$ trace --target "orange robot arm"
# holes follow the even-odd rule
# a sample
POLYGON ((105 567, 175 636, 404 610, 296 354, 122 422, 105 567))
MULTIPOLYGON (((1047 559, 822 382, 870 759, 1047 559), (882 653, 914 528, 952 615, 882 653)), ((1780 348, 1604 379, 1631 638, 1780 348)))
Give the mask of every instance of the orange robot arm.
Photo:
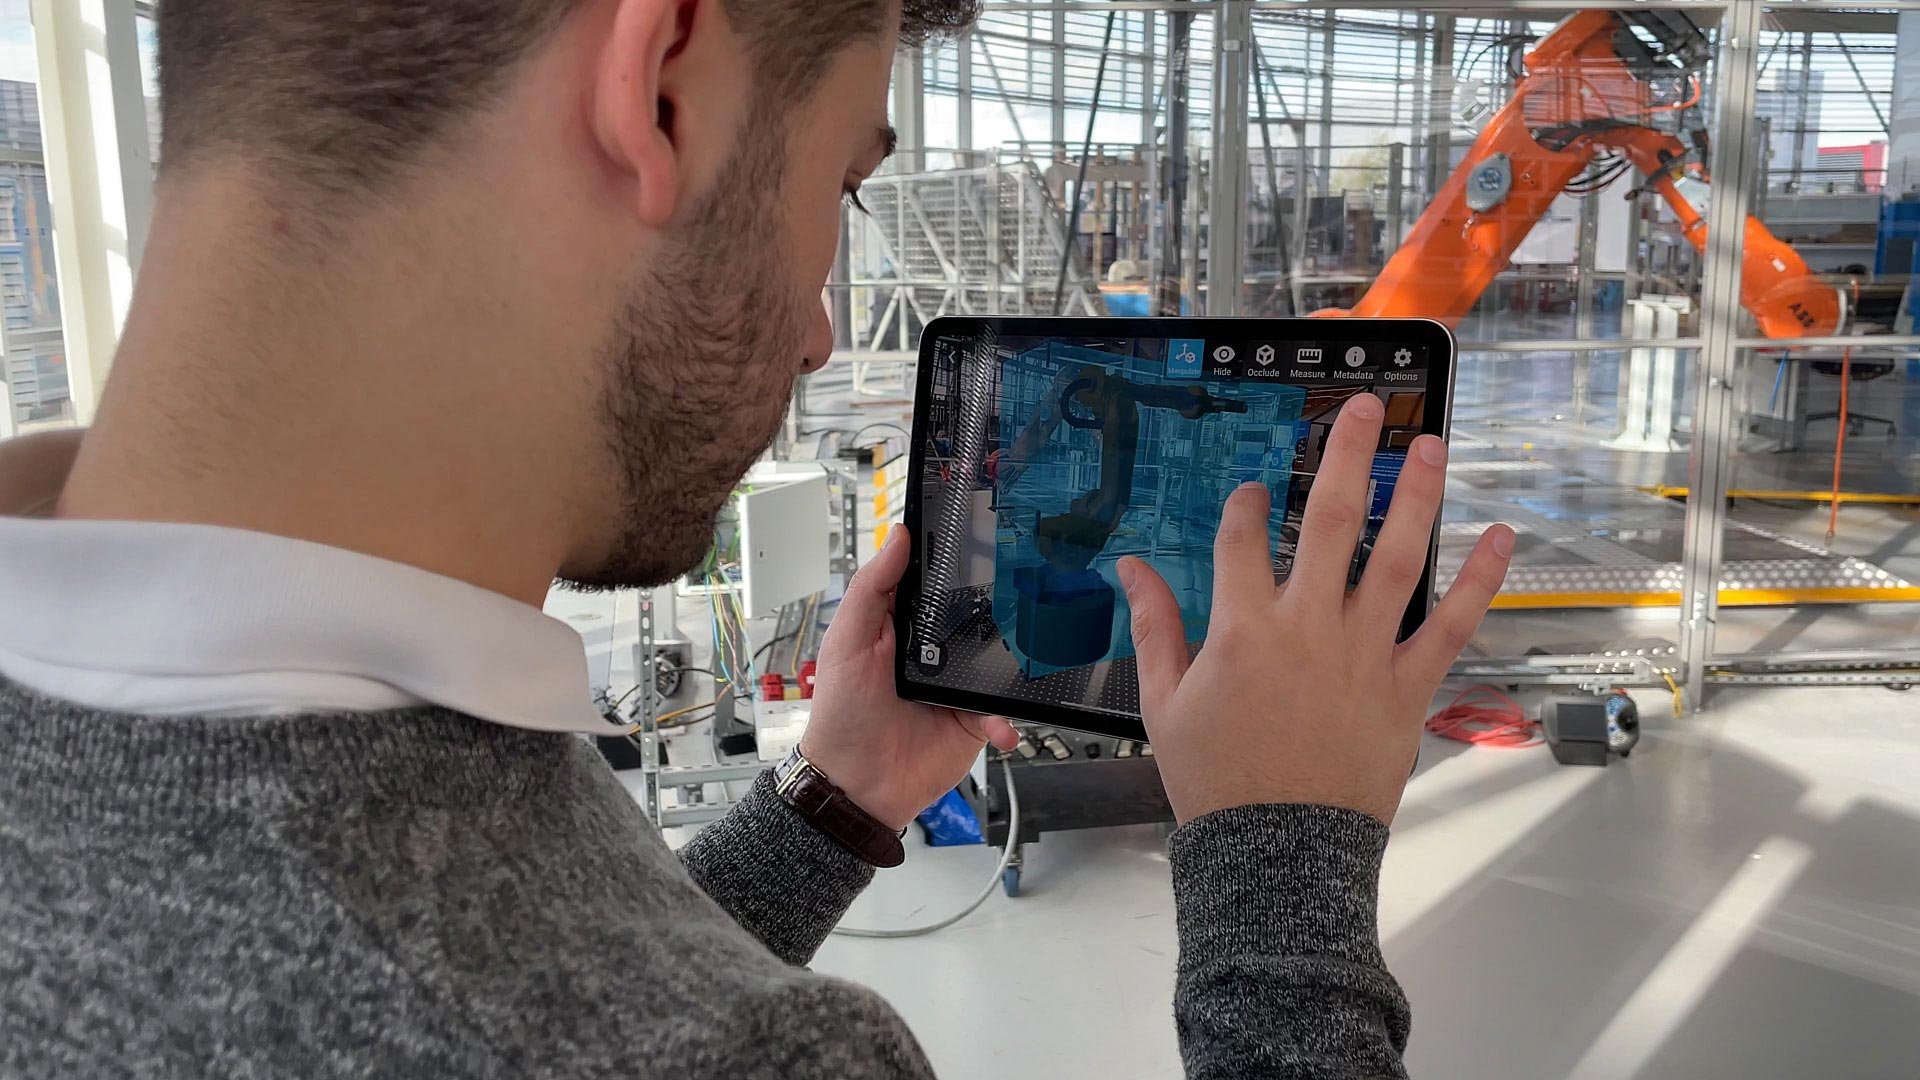
MULTIPOLYGON (((1705 251, 1707 175, 1678 138, 1645 123, 1655 113, 1686 106, 1656 103, 1649 73, 1679 76, 1697 88, 1685 66, 1660 69, 1625 20, 1612 11, 1586 10, 1568 17, 1525 57, 1526 71, 1511 100, 1493 117, 1365 295, 1350 311, 1322 311, 1319 315, 1427 317, 1455 326, 1470 310, 1527 235, 1569 183, 1588 171, 1601 150, 1623 154, 1674 210, 1691 245, 1705 251)), ((1845 318, 1843 293, 1815 278, 1801 257, 1751 216, 1746 223, 1741 299, 1768 337, 1836 334, 1845 318)))
MULTIPOLYGON (((1771 233, 1756 217, 1746 217, 1741 274, 1741 303, 1752 313, 1762 334, 1771 338, 1838 334, 1846 319, 1845 292, 1817 278, 1794 249, 1771 233)), ((1687 240, 1696 250, 1705 251, 1707 231, 1705 216, 1710 188, 1705 172, 1697 163, 1681 165, 1686 149, 1674 136, 1647 128, 1622 129, 1619 137, 1600 140, 1618 147, 1648 179, 1648 187, 1663 197, 1674 212, 1687 240)))

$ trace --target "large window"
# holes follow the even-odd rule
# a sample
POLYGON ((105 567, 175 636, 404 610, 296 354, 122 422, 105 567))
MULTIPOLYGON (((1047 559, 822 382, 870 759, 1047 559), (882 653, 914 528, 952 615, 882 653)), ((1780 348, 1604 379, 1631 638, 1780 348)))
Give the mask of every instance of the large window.
POLYGON ((5 398, 13 425, 24 426, 65 422, 72 416, 53 242, 53 221, 41 128, 37 66, 26 0, 0 0, 0 316, 3 320, 5 398))
POLYGON ((156 3, 136 4, 136 32, 145 110, 149 139, 150 158, 157 168, 161 136, 160 107, 158 77, 158 47, 155 15, 156 3))

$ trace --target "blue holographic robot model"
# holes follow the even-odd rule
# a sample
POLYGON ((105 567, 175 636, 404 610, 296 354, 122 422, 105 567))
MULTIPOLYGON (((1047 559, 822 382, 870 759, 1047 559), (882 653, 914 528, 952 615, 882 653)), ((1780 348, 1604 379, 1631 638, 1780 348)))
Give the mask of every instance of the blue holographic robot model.
POLYGON ((1304 435, 1305 390, 1289 385, 1167 378, 1163 361, 1049 342, 1005 360, 1000 377, 1000 451, 994 472, 995 560, 993 620, 1029 678, 1131 655, 1130 619, 1114 568, 1121 556, 1136 555, 1155 567, 1173 588, 1191 638, 1202 633, 1211 607, 1213 543, 1225 499, 1239 484, 1254 480, 1267 486, 1273 497, 1272 525, 1285 520, 1297 444, 1304 435))

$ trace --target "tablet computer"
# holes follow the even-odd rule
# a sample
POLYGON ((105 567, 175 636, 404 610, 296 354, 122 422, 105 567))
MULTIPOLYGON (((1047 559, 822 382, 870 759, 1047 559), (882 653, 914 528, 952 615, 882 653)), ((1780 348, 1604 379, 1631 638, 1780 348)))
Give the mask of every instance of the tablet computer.
MULTIPOLYGON (((922 334, 904 519, 913 541, 911 561, 896 598, 897 688, 903 698, 1128 739, 1143 739, 1127 602, 1114 568, 1123 555, 1139 556, 1164 576, 1178 600, 1191 646, 1204 641, 1213 595, 1213 544, 1225 499, 1240 483, 1259 481, 1273 493, 1270 526, 1276 579, 1289 573, 1302 515, 1333 418, 1355 394, 1375 394, 1385 405, 1385 422, 1372 473, 1368 520, 1354 557, 1350 587, 1364 567, 1410 444, 1422 432, 1446 436, 1455 343, 1439 322, 1408 319, 1055 318, 1009 317, 936 318, 922 334)), ((1418 626, 1431 602, 1434 547, 1430 541, 1425 574, 1404 616, 1402 637, 1418 626)))

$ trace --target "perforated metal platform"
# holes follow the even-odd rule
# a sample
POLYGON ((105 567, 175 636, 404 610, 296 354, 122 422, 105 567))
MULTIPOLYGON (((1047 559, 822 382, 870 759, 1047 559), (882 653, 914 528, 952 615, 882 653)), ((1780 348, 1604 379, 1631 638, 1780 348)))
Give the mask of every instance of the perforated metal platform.
POLYGON ((955 614, 942 642, 943 663, 938 671, 919 670, 922 677, 933 685, 1013 696, 1032 701, 1094 709, 1135 716, 1139 710, 1135 661, 1131 656, 1101 665, 1070 669, 1030 679, 1021 674, 1019 662, 1004 641, 991 616, 991 586, 980 585, 950 591, 946 610, 955 614))
MULTIPOLYGON (((1513 525, 1521 535, 1512 567, 1495 609, 1661 607, 1681 604, 1682 505, 1638 489, 1601 482, 1541 461, 1458 461, 1450 466, 1447 515, 1440 532, 1439 587, 1445 590, 1479 534, 1497 520, 1513 525)), ((1920 586, 1867 560, 1831 552, 1779 532, 1735 521, 1728 523, 1718 603, 1726 607, 1920 601, 1920 586)))

